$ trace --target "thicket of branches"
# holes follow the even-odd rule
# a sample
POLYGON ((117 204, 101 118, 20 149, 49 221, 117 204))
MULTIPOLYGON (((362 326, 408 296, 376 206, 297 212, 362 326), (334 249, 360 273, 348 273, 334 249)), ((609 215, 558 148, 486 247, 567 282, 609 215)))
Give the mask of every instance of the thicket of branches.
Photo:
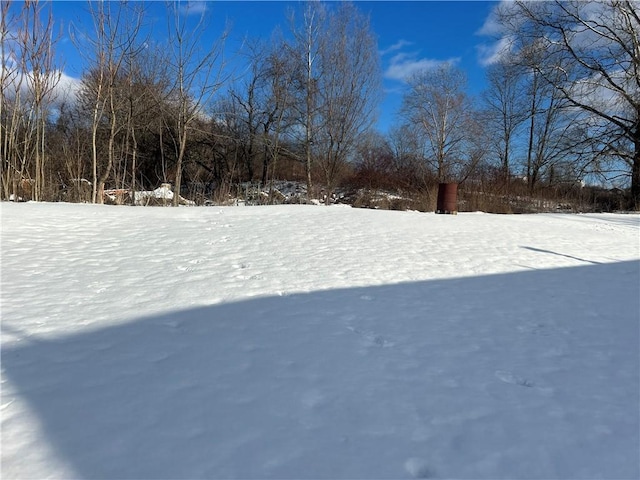
POLYGON ((285 28, 275 31, 270 39, 248 39, 237 54, 246 68, 230 73, 225 62, 227 29, 213 42, 205 43, 203 35, 210 19, 204 14, 195 20, 177 3, 167 3, 166 23, 161 44, 150 38, 150 21, 144 2, 92 2, 87 5, 93 24, 69 31, 85 66, 79 88, 64 97, 62 66, 57 63, 58 30, 49 4, 31 0, 16 4, 2 0, 0 16, 0 119, 1 199, 63 200, 102 203, 113 196, 130 203, 138 191, 169 184, 184 197, 201 202, 226 200, 239 183, 253 182, 270 192, 265 202, 277 201, 274 180, 290 180, 306 184, 306 198, 331 197, 338 189, 358 205, 381 206, 377 192, 386 192, 387 208, 432 208, 438 182, 459 182, 466 207, 498 211, 528 211, 527 203, 597 204, 600 209, 640 208, 640 20, 637 3, 629 1, 511 2, 494 11, 495 33, 501 47, 487 65, 487 90, 475 98, 468 94, 464 72, 451 63, 418 72, 408 78, 396 125, 383 135, 373 129, 382 92, 382 74, 376 38, 367 17, 351 4, 306 3, 283 17, 285 28), (621 187, 613 192, 583 186, 598 182, 621 187))

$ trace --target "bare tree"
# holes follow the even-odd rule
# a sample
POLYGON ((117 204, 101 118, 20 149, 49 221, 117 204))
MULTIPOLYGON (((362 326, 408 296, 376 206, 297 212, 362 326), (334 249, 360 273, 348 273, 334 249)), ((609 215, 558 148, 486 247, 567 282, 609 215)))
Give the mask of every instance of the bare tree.
POLYGON ((485 116, 484 117, 487 129, 491 131, 490 146, 493 153, 497 156, 505 185, 508 189, 511 172, 515 158, 515 144, 518 130, 527 118, 527 106, 525 102, 524 87, 524 70, 520 65, 514 64, 508 60, 488 66, 487 73, 488 88, 483 92, 482 98, 485 116))
POLYGON ((399 178, 397 167, 397 163, 391 146, 386 138, 381 134, 374 131, 370 131, 365 134, 359 144, 354 165, 354 174, 351 183, 357 187, 362 187, 372 190, 382 188, 396 191, 403 186, 398 182, 399 178))
POLYGON ((269 196, 272 203, 274 199, 274 189, 273 182, 278 164, 278 160, 281 148, 282 138, 288 138, 287 134, 290 130, 292 117, 291 113, 295 98, 290 89, 295 77, 294 63, 289 51, 281 46, 285 43, 277 40, 273 45, 272 51, 266 60, 267 82, 266 88, 267 98, 271 99, 267 109, 268 114, 263 125, 265 156, 263 167, 263 182, 266 181, 268 166, 271 165, 269 196))
POLYGON ((312 181, 311 176, 312 164, 315 159, 322 170, 324 183, 331 193, 348 158, 354 151, 356 140, 373 122, 381 85, 377 44, 371 31, 368 18, 361 14, 352 4, 344 3, 332 9, 315 2, 308 2, 305 7, 300 26, 293 26, 295 40, 291 49, 298 62, 300 75, 297 80, 299 123, 304 132, 304 147, 308 194, 311 194, 312 181))
POLYGON ((264 43, 258 41, 248 42, 246 55, 248 62, 248 70, 245 75, 244 80, 240 85, 229 90, 232 104, 230 106, 237 117, 236 124, 238 133, 242 136, 241 140, 247 178, 251 181, 254 176, 254 162, 257 154, 261 125, 269 115, 267 101, 264 97, 264 87, 267 79, 266 60, 268 54, 264 43))
POLYGON ((168 59, 169 73, 175 82, 175 87, 170 97, 175 103, 175 113, 174 124, 176 135, 176 166, 173 205, 179 206, 184 159, 188 141, 193 132, 197 120, 204 115, 207 106, 222 84, 223 64, 222 60, 223 48, 227 33, 226 30, 212 45, 205 45, 203 36, 206 26, 206 11, 201 14, 194 25, 188 12, 183 11, 183 6, 176 1, 167 5, 169 22, 168 27, 168 59))
POLYGON ((543 61, 536 65, 536 71, 543 79, 554 87, 568 104, 582 113, 581 122, 598 148, 592 148, 595 161, 607 157, 620 159, 627 165, 626 173, 630 179, 632 208, 640 209, 640 9, 635 1, 607 0, 589 2, 556 0, 552 2, 530 2, 518 1, 503 6, 498 16, 507 34, 515 41, 514 50, 535 40, 543 46, 545 54, 543 61))
POLYGON ((47 122, 52 93, 59 82, 61 77, 61 70, 54 68, 54 56, 53 49, 55 42, 53 34, 53 18, 50 4, 46 21, 42 21, 43 8, 37 0, 31 0, 24 3, 25 18, 26 22, 25 28, 20 35, 20 42, 24 47, 23 70, 27 77, 27 84, 31 105, 31 109, 35 131, 33 131, 33 152, 35 164, 34 201, 42 200, 45 180, 46 143, 45 139, 47 122))
POLYGON ((320 52, 320 58, 322 75, 318 82, 320 128, 318 132, 319 163, 324 175, 324 181, 330 196, 335 188, 344 168, 356 149, 359 137, 365 133, 373 124, 381 90, 380 67, 376 40, 371 31, 368 18, 363 15, 350 3, 343 3, 330 15, 326 39, 320 52))
POLYGON ((2 178, 2 199, 18 198, 18 184, 24 173, 24 158, 19 154, 18 139, 19 128, 25 116, 21 104, 22 82, 25 76, 21 74, 19 66, 20 51, 18 47, 16 27, 20 20, 19 16, 13 15, 10 11, 11 1, 3 0, 0 4, 0 141, 0 154, 2 178))
POLYGON ((311 174, 312 170, 314 137, 316 132, 318 103, 318 82, 321 76, 319 57, 326 37, 323 34, 323 29, 326 19, 326 12, 324 6, 318 2, 306 2, 301 24, 297 26, 295 14, 291 13, 290 20, 294 41, 289 47, 298 64, 295 68, 298 73, 295 84, 298 95, 298 101, 295 107, 299 115, 298 120, 304 131, 304 157, 307 185, 307 196, 310 201, 312 193, 312 179, 311 174))
POLYGON ((231 95, 240 107, 240 120, 243 125, 242 132, 246 137, 246 154, 251 160, 251 168, 249 177, 253 178, 254 159, 261 153, 261 166, 260 181, 264 186, 268 183, 271 165, 271 178, 273 178, 281 143, 282 136, 290 134, 289 130, 294 96, 292 86, 296 78, 296 67, 290 51, 277 32, 269 43, 259 41, 249 44, 249 75, 242 90, 244 94, 240 95, 232 89, 231 95))
MULTIPOLYGON (((123 107, 126 124, 124 144, 124 158, 130 162, 130 186, 131 196, 135 205, 136 190, 138 186, 137 179, 140 151, 140 144, 144 136, 152 134, 164 127, 163 117, 168 94, 170 82, 166 74, 166 64, 163 56, 157 45, 153 47, 149 46, 135 55, 128 56, 125 65, 125 77, 123 81, 123 107)), ((124 186, 127 170, 127 166, 125 161, 122 181, 124 186)))
MULTIPOLYGON (((577 147, 579 143, 575 128, 576 112, 556 89, 551 81, 540 73, 540 65, 544 63, 547 53, 545 46, 538 38, 532 37, 527 44, 522 44, 517 55, 510 55, 505 61, 513 68, 522 69, 521 81, 522 87, 519 94, 525 114, 523 125, 526 134, 525 175, 529 190, 533 192, 544 176, 549 180, 578 180, 574 179, 565 179, 553 173, 568 170, 562 166, 573 161, 577 167, 579 158, 582 162, 577 147), (574 138, 575 142, 570 141, 574 138)), ((557 79, 561 72, 557 71, 552 76, 557 79)))
POLYGON ((433 70, 419 71, 408 80, 409 88, 403 99, 402 114, 406 121, 418 128, 425 141, 426 157, 435 169, 439 182, 450 181, 457 177, 461 171, 464 147, 469 137, 470 114, 472 107, 465 93, 466 79, 464 73, 451 65, 445 65, 433 70))
POLYGON ((528 119, 528 142, 526 162, 526 175, 529 188, 533 192, 545 175, 549 183, 560 178, 553 174, 559 172, 563 163, 570 161, 577 161, 578 156, 574 156, 575 147, 578 143, 574 128, 575 112, 567 108, 565 100, 552 88, 546 82, 542 83, 534 72, 527 92, 527 98, 531 101, 528 119))
POLYGON ((93 37, 73 31, 78 50, 89 52, 89 71, 83 77, 78 99, 91 113, 92 173, 92 203, 104 203, 104 186, 112 171, 116 154, 116 137, 127 124, 120 118, 121 106, 118 102, 122 97, 121 82, 123 75, 123 66, 129 57, 135 56, 143 47, 139 42, 139 33, 142 25, 143 11, 140 4, 130 5, 123 1, 117 2, 106 2, 102 0, 97 2, 89 2, 89 8, 94 30, 93 37), (107 133, 106 163, 99 162, 98 131, 105 126, 107 133))
POLYGON ((396 170, 401 174, 399 175, 404 181, 405 187, 410 189, 412 188, 423 189, 429 186, 431 182, 431 174, 425 164, 424 155, 424 144, 420 130, 416 125, 409 123, 405 123, 393 127, 389 133, 389 141, 393 154, 396 165, 396 170))
POLYGON ((81 111, 72 103, 71 99, 67 98, 58 104, 57 116, 47 135, 47 141, 52 159, 57 160, 57 169, 55 173, 63 183, 63 197, 66 201, 83 202, 90 201, 91 190, 89 182, 85 179, 87 164, 86 159, 91 157, 90 136, 86 119, 81 116, 81 111))
POLYGON ((18 196, 17 183, 28 177, 31 193, 36 201, 43 199, 45 194, 46 132, 47 122, 52 104, 54 90, 61 77, 60 70, 55 68, 53 50, 56 40, 53 34, 53 20, 50 4, 48 13, 44 11, 44 6, 37 1, 30 0, 24 2, 18 16, 9 15, 10 2, 2 3, 1 21, 2 37, 2 77, 0 117, 2 121, 2 144, 0 148, 3 158, 2 165, 8 170, 3 177, 5 196, 10 188, 14 196, 18 196))

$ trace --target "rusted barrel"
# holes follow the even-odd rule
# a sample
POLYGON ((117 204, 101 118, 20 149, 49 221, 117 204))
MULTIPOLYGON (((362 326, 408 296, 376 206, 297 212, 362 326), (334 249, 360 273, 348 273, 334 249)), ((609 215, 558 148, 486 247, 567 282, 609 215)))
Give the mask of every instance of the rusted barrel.
POLYGON ((440 183, 438 189, 437 206, 436 213, 441 214, 450 214, 457 215, 457 193, 458 183, 440 183))

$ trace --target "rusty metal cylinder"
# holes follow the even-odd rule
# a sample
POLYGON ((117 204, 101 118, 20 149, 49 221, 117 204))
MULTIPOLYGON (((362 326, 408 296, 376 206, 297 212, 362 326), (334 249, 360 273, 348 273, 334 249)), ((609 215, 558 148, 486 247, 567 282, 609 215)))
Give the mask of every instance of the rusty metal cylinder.
POLYGON ((458 183, 440 183, 438 188, 437 205, 436 213, 441 214, 451 214, 456 215, 458 210, 457 207, 457 195, 458 183))

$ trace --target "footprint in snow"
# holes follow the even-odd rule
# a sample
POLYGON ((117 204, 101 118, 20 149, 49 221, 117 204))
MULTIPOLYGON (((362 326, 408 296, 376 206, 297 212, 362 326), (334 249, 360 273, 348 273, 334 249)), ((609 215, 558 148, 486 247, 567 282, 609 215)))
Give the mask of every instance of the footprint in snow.
POLYGON ((192 266, 191 266, 180 265, 175 268, 179 271, 186 272, 190 272, 194 271, 194 267, 192 266))
POLYGON ((392 347, 396 344, 387 340, 381 335, 375 334, 374 332, 364 331, 348 325, 347 329, 358 335, 363 338, 368 346, 383 348, 392 347))
POLYGON ((526 325, 518 326, 518 329, 524 333, 532 334, 533 335, 548 336, 551 334, 545 324, 537 323, 535 324, 530 324, 526 325))
POLYGON ((420 479, 424 479, 433 478, 434 476, 426 461, 422 459, 413 457, 407 460, 404 465, 405 469, 413 478, 420 479))
POLYGON ((528 334, 547 337, 548 336, 553 336, 566 335, 570 334, 569 330, 552 325, 541 323, 531 323, 529 324, 523 325, 516 327, 522 332, 528 334))
POLYGON ((497 370, 494 375, 500 380, 506 383, 530 388, 535 386, 535 384, 527 379, 518 376, 509 371, 497 370))

